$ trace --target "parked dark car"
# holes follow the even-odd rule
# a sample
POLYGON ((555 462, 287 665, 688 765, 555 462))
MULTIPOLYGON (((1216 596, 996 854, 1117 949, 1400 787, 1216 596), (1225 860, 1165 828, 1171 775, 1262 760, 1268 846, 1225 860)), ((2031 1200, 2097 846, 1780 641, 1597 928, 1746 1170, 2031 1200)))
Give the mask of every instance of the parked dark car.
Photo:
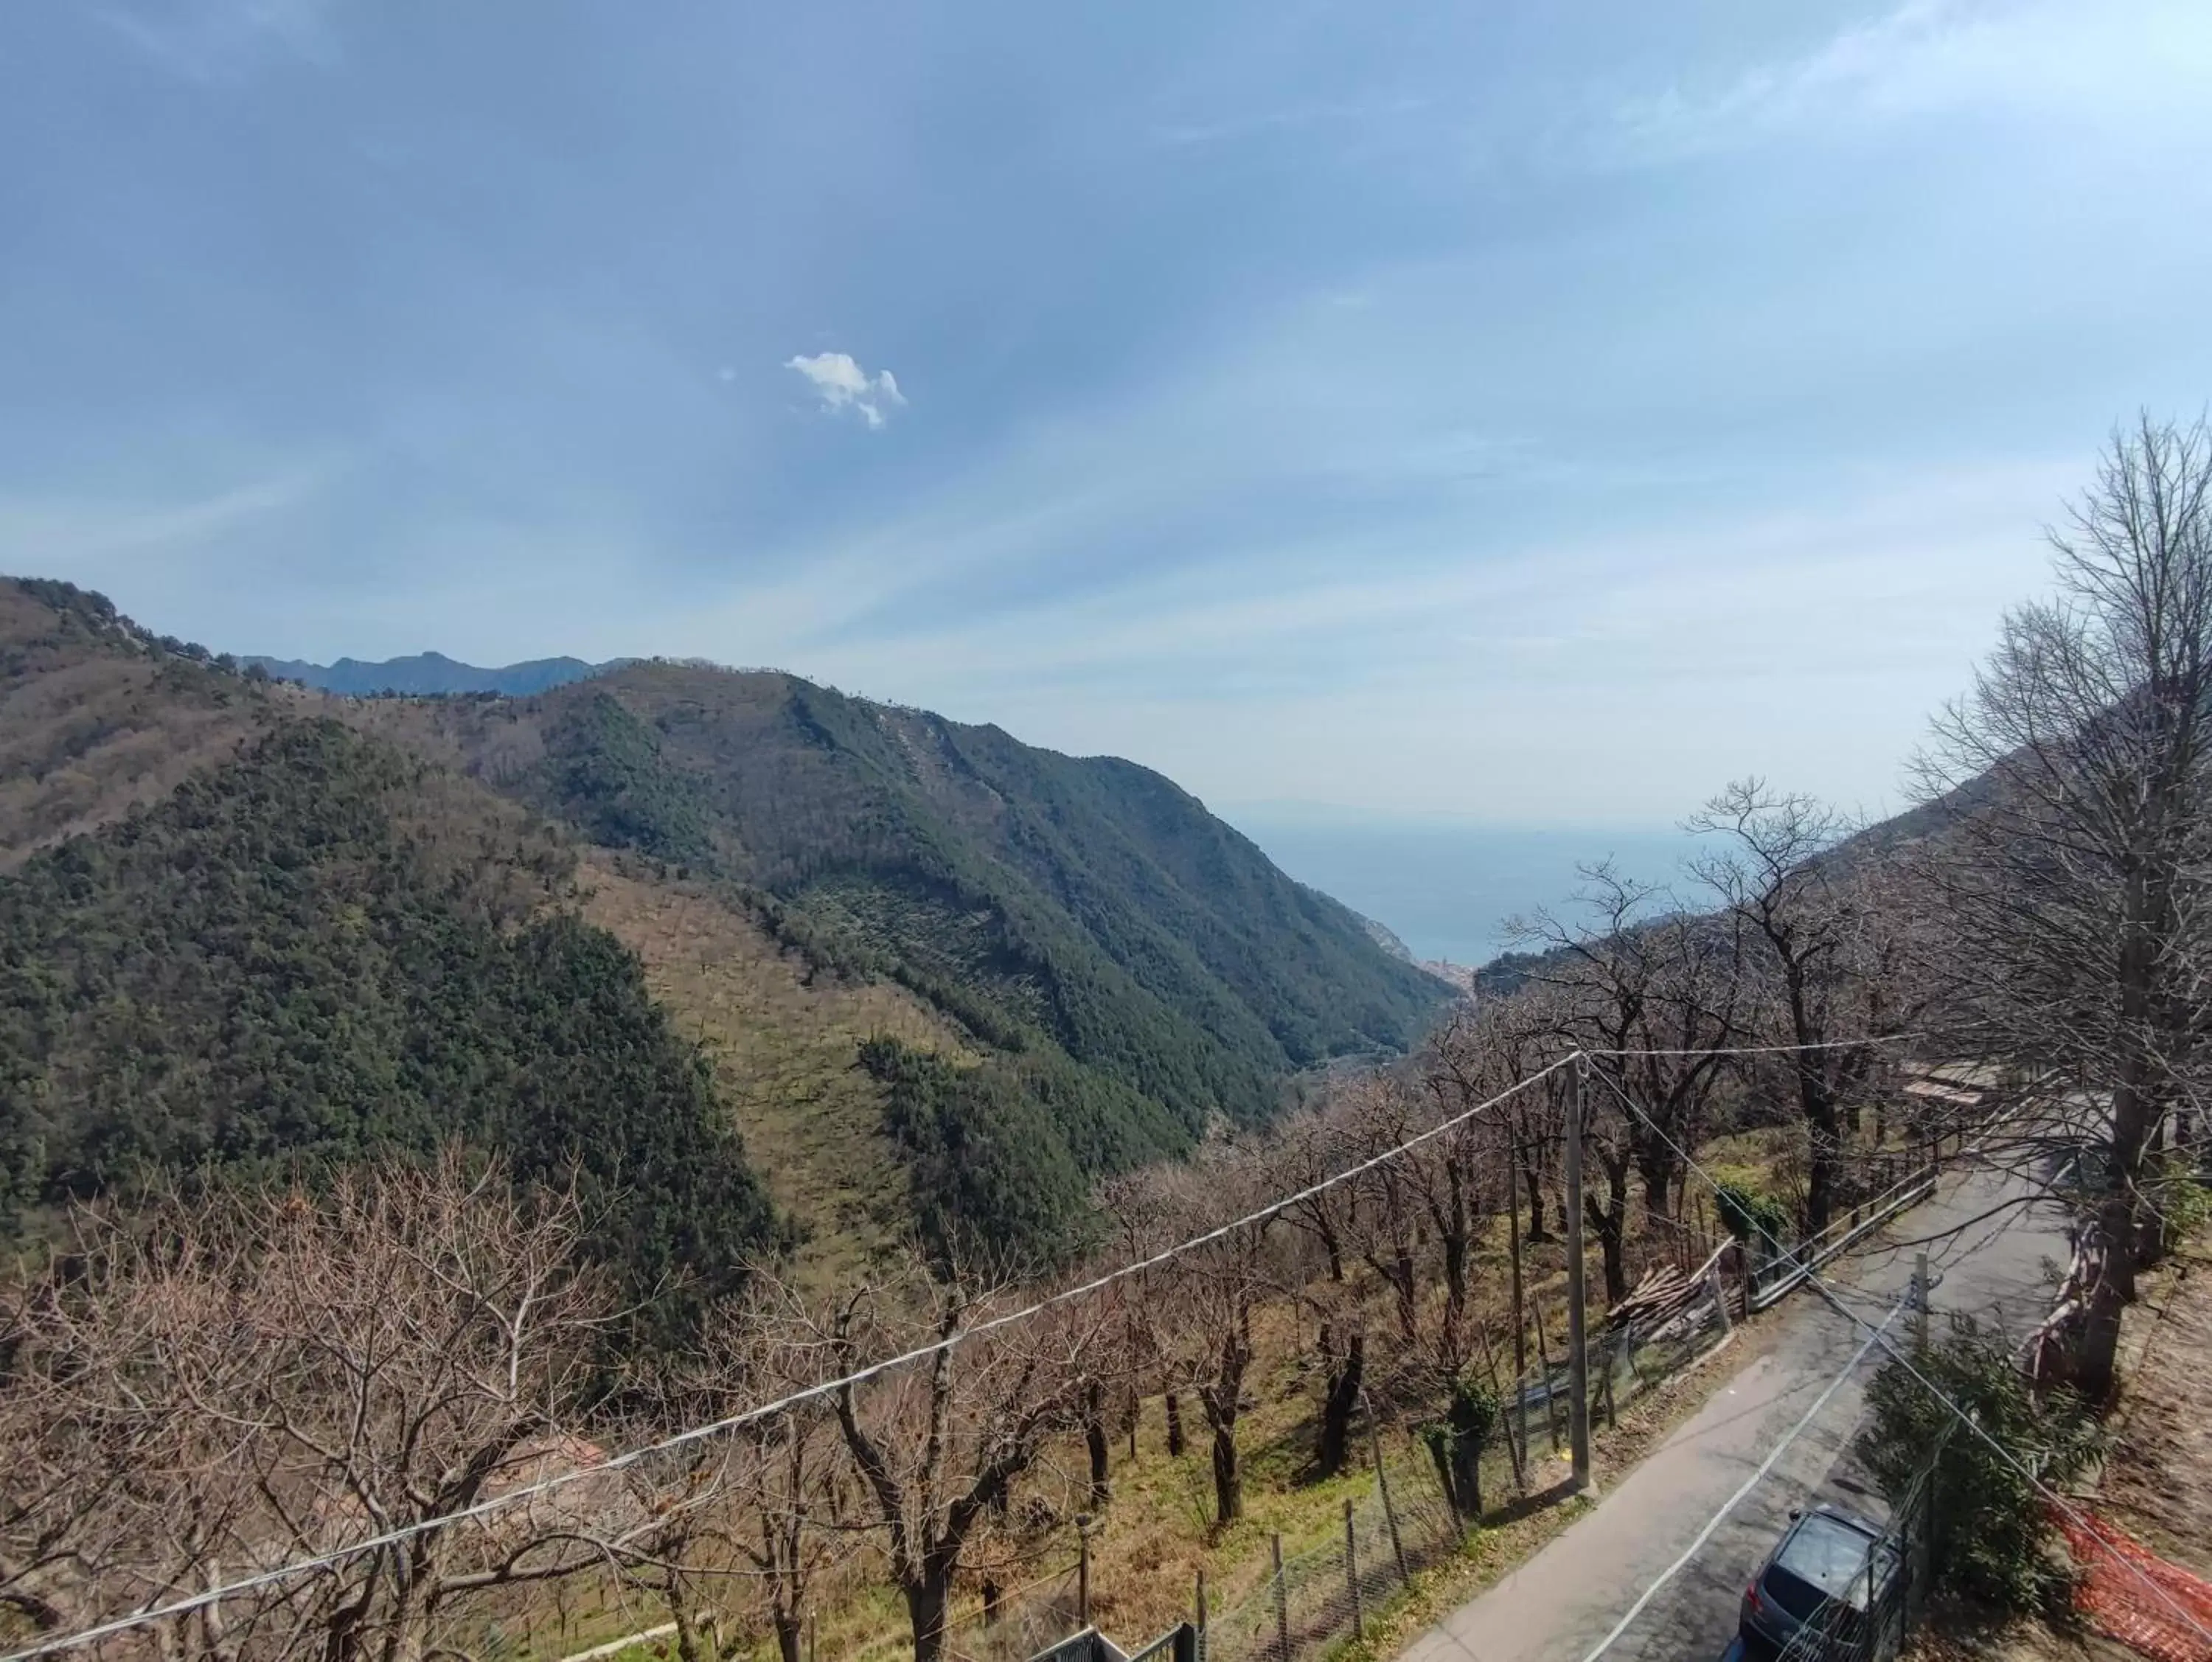
POLYGON ((1885 1592, 1899 1568, 1899 1555, 1880 1526, 1839 1509, 1823 1506, 1794 1516, 1791 1526, 1752 1580, 1744 1595, 1740 1625, 1744 1655, 1749 1659, 1776 1659, 1796 1641, 1792 1658, 1822 1659, 1855 1656, 1870 1599, 1885 1592))

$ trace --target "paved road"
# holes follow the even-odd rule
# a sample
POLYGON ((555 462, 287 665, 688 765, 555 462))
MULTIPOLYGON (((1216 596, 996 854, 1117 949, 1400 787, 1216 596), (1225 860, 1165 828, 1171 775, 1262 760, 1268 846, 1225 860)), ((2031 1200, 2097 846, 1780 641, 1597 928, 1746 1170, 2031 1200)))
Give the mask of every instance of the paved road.
MULTIPOLYGON (((1601 1503, 1525 1565, 1420 1635, 1402 1653, 1403 1662, 1581 1662, 1811 1406, 1856 1351, 1864 1335, 1808 1288, 1788 1301, 1768 1352, 1738 1373, 1640 1465, 1611 1477, 1600 1469, 1601 1503)), ((1863 1416, 1864 1384, 1881 1359, 1876 1350, 1696 1555, 1607 1651, 1608 1662, 1715 1662, 1735 1635, 1738 1602, 1753 1571, 1784 1528, 1790 1511, 1823 1499, 1880 1518, 1881 1501, 1854 1488, 1849 1445, 1863 1416)), ((1938 1280, 1932 1304, 1939 1326, 1944 1312, 1970 1312, 2022 1333, 2043 1315, 2050 1297, 2044 1264, 2068 1250, 2057 1212, 2040 1207, 1978 1224, 1928 1249, 1938 1280)), ((1892 1228, 1900 1239, 1927 1234, 1975 1218, 2021 1186, 1995 1174, 1966 1173, 1892 1228)), ((1859 1291, 1854 1305, 1874 1318, 1910 1285, 1913 1250, 1889 1248, 1832 1266, 1826 1280, 1859 1291)), ((1902 1339, 1909 1316, 1890 1330, 1902 1339)))

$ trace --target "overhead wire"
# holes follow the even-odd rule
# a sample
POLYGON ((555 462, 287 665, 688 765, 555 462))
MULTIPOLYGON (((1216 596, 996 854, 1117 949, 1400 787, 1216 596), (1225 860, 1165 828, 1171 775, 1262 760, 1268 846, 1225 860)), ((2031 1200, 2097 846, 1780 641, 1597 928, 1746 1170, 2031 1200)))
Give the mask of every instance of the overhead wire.
POLYGON ((1692 1562, 1733 1510, 1769 1475, 1784 1453, 1802 1436, 1858 1368, 1882 1332, 1906 1306, 1910 1298, 1901 1298, 1892 1306, 1881 1325, 1875 1330, 1750 1475, 1711 1517, 1680 1555, 1646 1586, 1643 1592, 1611 1629, 1583 1658, 1582 1662, 1596 1662, 1622 1635, 1669 1581, 1692 1562))
POLYGON ((1572 1063, 1571 1051, 1483 1101, 1460 1111, 1377 1154, 1212 1229, 1048 1295, 830 1380, 822 1381, 592 1464, 560 1470, 453 1511, 411 1521, 322 1553, 287 1562, 247 1576, 2 1654, 0 1662, 30 1662, 322 1570, 456 1524, 485 1517, 555 1489, 620 1470, 654 1456, 728 1433, 877 1378, 1093 1294, 1281 1214, 1286 1208, 1373 1170, 1477 1117, 1572 1063))
MULTIPOLYGON (((240 1579, 1 1654, 0 1662, 32 1662, 159 1621, 172 1618, 399 1544, 432 1531, 485 1517, 553 1490, 627 1468, 645 1459, 786 1413, 804 1403, 864 1383, 1097 1292, 1280 1215, 1285 1209, 1378 1167, 1493 1109, 1563 1069, 1595 1057, 1616 1058, 1690 1055, 1758 1056, 1905 1043, 1927 1035, 1904 1033, 1856 1039, 1792 1044, 1726 1046, 1706 1050, 1576 1048, 1495 1094, 1383 1150, 1213 1228, 1021 1306, 842 1375, 632 1448, 592 1464, 557 1471, 451 1512, 410 1522, 312 1556, 292 1560, 240 1579)), ((1837 1291, 1815 1280, 1823 1295, 1842 1308, 1837 1291)), ((1710 1184, 1714 1180, 1684 1154, 1685 1161, 1710 1184)))
MULTIPOLYGON (((2034 1489, 2046 1502, 2063 1513, 2127 1568, 2202 1638, 2212 1643, 2212 1635, 2197 1617, 2128 1557, 2085 1514, 2044 1482, 1967 1410, 1930 1380, 1879 1330, 1869 1332, 1869 1342, 1877 1342, 1891 1360, 2034 1489)), ((1753 1218, 1751 1224, 1841 1315, 1863 1330, 1871 1328, 1866 1319, 1848 1307, 1836 1289, 1753 1218)), ((1719 1182, 1621 1087, 1599 1070, 1599 1075, 1626 1105, 1670 1148, 1688 1168, 1717 1192, 1719 1182)))

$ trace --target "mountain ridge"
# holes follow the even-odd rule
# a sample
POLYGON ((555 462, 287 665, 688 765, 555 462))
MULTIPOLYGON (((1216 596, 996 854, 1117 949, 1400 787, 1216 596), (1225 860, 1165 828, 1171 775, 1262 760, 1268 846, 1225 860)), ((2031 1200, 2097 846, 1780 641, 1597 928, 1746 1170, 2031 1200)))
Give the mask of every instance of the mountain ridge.
POLYGON ((635 661, 618 658, 597 664, 565 655, 488 667, 465 663, 431 650, 383 661, 362 661, 342 656, 329 665, 261 655, 241 655, 238 661, 241 667, 258 668, 271 677, 346 696, 441 696, 471 693, 527 696, 597 675, 635 661))

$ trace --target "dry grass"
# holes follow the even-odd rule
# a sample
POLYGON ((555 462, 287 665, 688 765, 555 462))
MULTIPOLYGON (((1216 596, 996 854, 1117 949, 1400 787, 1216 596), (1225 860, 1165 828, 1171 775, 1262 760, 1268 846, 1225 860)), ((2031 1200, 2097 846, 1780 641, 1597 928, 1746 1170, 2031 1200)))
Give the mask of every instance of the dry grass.
POLYGON ((13 674, 0 673, 0 873, 10 869, 38 849, 94 829, 168 794, 193 770, 228 758, 268 720, 268 703, 240 682, 184 670, 184 685, 163 686, 158 661, 84 640, 49 641, 54 616, 21 591, 0 581, 0 663, 18 654, 13 674))
POLYGON ((858 1045, 873 1033, 931 1048, 958 1048, 945 1025, 903 989, 890 984, 809 983, 804 962, 780 948, 752 917, 730 906, 703 885, 632 877, 617 855, 590 851, 579 872, 586 917, 615 934, 644 961, 651 990, 668 1006, 681 1032, 700 1044, 714 1062, 719 1088, 735 1115, 750 1157, 776 1203, 810 1232, 798 1263, 801 1279, 813 1284, 849 1275, 896 1238, 910 1214, 903 1179, 884 1134, 881 1088, 857 1066, 858 1045))
POLYGON ((2127 1373, 2115 1440, 2101 1484, 2104 1513, 2152 1549, 2201 1574, 2212 1576, 2212 1257, 2179 1258, 2144 1288, 2146 1295, 2127 1319, 2142 1330, 2140 1358, 2127 1373))

